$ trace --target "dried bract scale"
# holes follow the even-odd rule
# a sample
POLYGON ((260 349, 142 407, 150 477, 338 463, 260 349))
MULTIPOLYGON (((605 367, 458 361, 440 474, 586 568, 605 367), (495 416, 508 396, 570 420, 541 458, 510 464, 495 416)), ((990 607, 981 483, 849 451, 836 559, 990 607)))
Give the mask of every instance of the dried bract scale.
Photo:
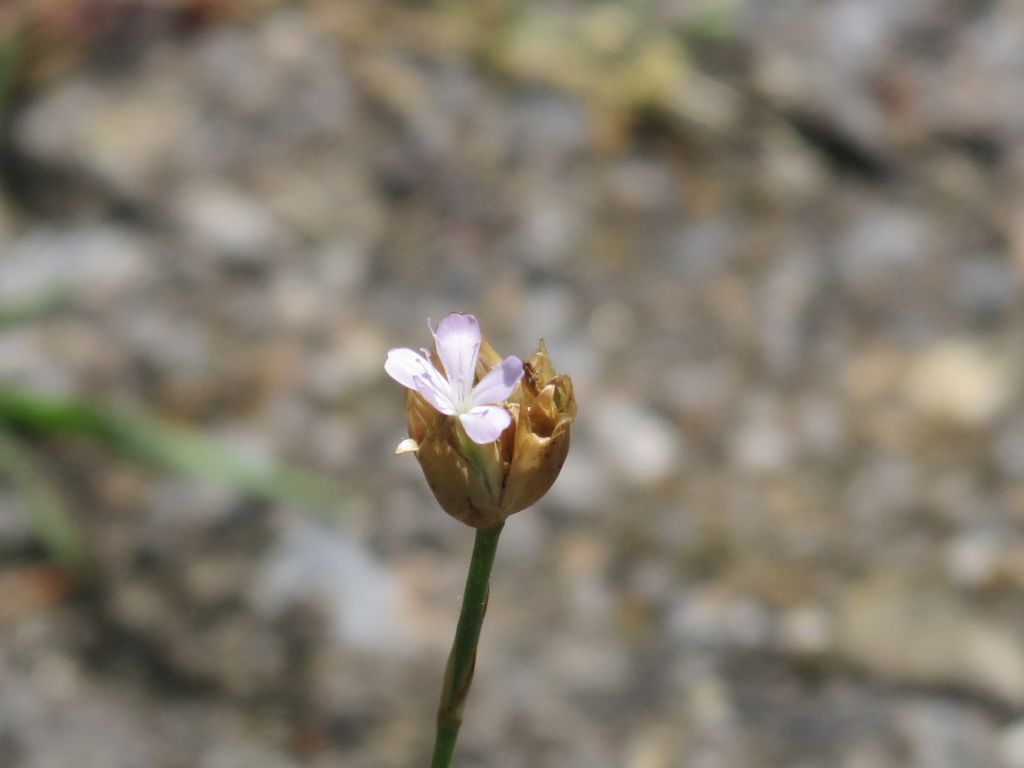
POLYGON ((385 368, 390 375, 408 388, 406 406, 409 440, 402 441, 398 452, 415 452, 434 496, 446 512, 472 527, 483 528, 498 525, 510 515, 536 503, 556 480, 567 455, 576 408, 571 378, 555 371, 543 339, 536 353, 524 363, 514 357, 502 359, 480 335, 476 320, 470 315, 452 314, 443 319, 434 333, 436 353, 391 350, 385 368), (460 331, 455 339, 452 329, 460 331))

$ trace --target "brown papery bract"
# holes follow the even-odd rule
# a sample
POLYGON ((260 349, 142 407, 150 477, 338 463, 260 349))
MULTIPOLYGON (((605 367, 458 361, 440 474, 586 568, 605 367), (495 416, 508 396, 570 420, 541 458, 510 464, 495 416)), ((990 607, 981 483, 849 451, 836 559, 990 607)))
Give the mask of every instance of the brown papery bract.
MULTIPOLYGON (((524 375, 505 403, 513 421, 494 443, 478 445, 468 439, 455 417, 439 413, 415 390, 407 390, 406 413, 409 436, 417 445, 417 457, 436 500, 448 514, 477 529, 499 525, 509 516, 534 504, 550 489, 560 472, 569 450, 571 427, 576 415, 576 406, 571 378, 555 371, 545 344, 541 339, 537 351, 524 364, 524 375)), ((481 344, 476 373, 477 381, 502 360, 485 339, 481 344)))

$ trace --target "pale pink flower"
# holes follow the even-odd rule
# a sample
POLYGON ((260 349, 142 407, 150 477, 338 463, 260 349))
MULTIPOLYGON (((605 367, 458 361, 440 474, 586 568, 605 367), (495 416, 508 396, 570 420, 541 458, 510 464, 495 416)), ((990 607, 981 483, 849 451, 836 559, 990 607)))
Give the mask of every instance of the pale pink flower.
POLYGON ((523 364, 519 357, 510 356, 492 369, 474 387, 474 379, 482 337, 476 317, 468 314, 451 313, 443 318, 432 331, 436 350, 444 369, 444 373, 435 369, 425 348, 419 353, 407 348, 396 348, 388 352, 384 368, 390 376, 404 386, 416 391, 439 412, 458 418, 470 439, 479 444, 494 442, 511 422, 510 412, 498 404, 508 398, 524 373, 523 364))

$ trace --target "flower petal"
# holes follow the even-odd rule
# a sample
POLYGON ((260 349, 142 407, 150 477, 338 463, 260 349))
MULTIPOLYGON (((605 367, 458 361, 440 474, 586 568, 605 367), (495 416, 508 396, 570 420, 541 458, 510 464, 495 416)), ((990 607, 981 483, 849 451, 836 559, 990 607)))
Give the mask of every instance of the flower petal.
POLYGON ((493 404, 507 399, 524 374, 523 362, 517 357, 511 355, 484 376, 472 391, 470 400, 473 406, 479 406, 493 404))
POLYGON ((459 418, 466 433, 475 443, 484 444, 495 441, 508 426, 511 422, 511 416, 507 410, 499 406, 489 405, 475 407, 467 413, 460 414, 459 418))
POLYGON ((466 401, 472 388, 478 354, 481 342, 481 333, 476 317, 468 314, 451 313, 442 318, 433 334, 436 348, 451 387, 451 393, 454 404, 459 405, 466 401))
POLYGON ((427 358, 408 348, 397 348, 389 351, 384 367, 387 374, 404 386, 417 391, 438 411, 450 415, 456 413, 448 383, 427 358))
POLYGON ((397 348, 389 350, 384 366, 388 375, 404 386, 410 388, 415 388, 414 378, 425 373, 427 366, 432 367, 425 357, 408 348, 397 348))

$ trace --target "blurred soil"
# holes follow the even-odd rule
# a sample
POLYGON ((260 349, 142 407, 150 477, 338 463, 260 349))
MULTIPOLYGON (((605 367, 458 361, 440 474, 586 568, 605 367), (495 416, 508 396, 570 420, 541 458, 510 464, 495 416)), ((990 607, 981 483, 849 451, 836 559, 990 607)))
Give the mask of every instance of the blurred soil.
POLYGON ((404 431, 400 393, 381 370, 387 347, 426 344, 425 318, 473 310, 499 352, 527 355, 543 334, 558 366, 574 375, 581 412, 568 465, 550 497, 506 526, 461 754, 464 768, 1024 768, 1024 75, 1024 6, 1012 0, 442 4, 357 2, 253 5, 186 4, 85 19, 57 37, 44 18, 24 52, 25 80, 8 95, 0 157, 0 307, 66 288, 73 298, 58 314, 0 333, 0 383, 83 397, 201 427, 238 453, 312 468, 341 480, 352 494, 335 521, 132 465, 84 441, 40 440, 32 447, 89 541, 100 575, 79 590, 45 564, 14 488, 0 488, 0 767, 402 768, 425 764, 440 676, 454 622, 472 535, 434 507, 414 460, 390 455, 404 431))

